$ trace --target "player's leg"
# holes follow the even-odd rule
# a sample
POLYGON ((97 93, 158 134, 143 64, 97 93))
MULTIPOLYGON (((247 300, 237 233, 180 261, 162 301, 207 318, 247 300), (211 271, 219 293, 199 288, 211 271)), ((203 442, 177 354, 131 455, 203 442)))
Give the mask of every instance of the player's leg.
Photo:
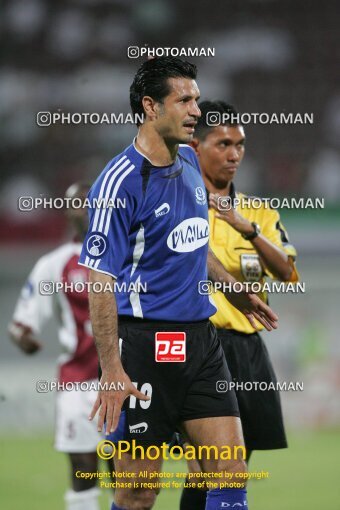
MULTIPOLYGON (((205 508, 207 490, 205 486, 204 488, 190 487, 188 486, 183 488, 180 501, 180 510, 204 510, 205 508)), ((193 481, 196 483, 199 482, 203 482, 204 478, 200 479, 198 475, 202 472, 202 468, 197 460, 187 460, 188 471, 188 475, 186 479, 186 485, 193 481), (196 476, 191 477, 192 473, 196 476)), ((186 444, 183 445, 184 451, 186 447, 186 444)))
POLYGON ((70 484, 71 488, 65 493, 65 506, 66 510, 99 510, 99 503, 98 501, 99 491, 96 487, 96 479, 91 480, 80 477, 81 473, 95 472, 97 469, 97 460, 96 447, 101 438, 95 423, 88 420, 88 416, 96 397, 96 391, 62 391, 58 392, 56 402, 56 428, 55 447, 57 451, 63 452, 69 455, 71 466, 71 477, 70 484))
POLYGON ((98 457, 96 452, 91 452, 89 453, 73 453, 69 454, 71 466, 71 473, 72 489, 67 492, 65 496, 66 510, 99 510, 99 506, 98 499, 99 491, 96 487, 96 478, 90 479, 79 477, 79 473, 92 473, 97 471, 97 461, 98 457))
POLYGON ((205 473, 216 473, 220 477, 212 479, 217 486, 215 489, 210 483, 207 495, 206 506, 206 510, 213 510, 225 507, 240 506, 246 510, 247 508, 247 501, 245 483, 247 468, 245 458, 245 451, 241 423, 239 418, 232 416, 204 418, 186 421, 183 424, 183 428, 192 445, 197 448, 201 445, 208 447, 215 447, 210 450, 203 451, 200 460, 201 467, 205 473), (228 447, 228 455, 222 454, 222 452, 226 452, 226 447, 228 447), (218 454, 215 455, 216 447, 218 454))
POLYGON ((72 487, 74 491, 79 492, 90 489, 96 485, 96 479, 94 478, 90 480, 79 476, 79 473, 93 473, 97 471, 98 461, 97 463, 98 456, 96 452, 91 452, 89 453, 70 453, 69 456, 71 467, 71 473, 72 487))
MULTIPOLYGON (((167 416, 169 403, 164 397, 169 386, 163 366, 155 365, 155 345, 149 340, 155 338, 156 332, 161 330, 162 326, 168 331, 168 326, 149 323, 145 321, 141 322, 121 318, 119 328, 119 336, 121 340, 121 358, 124 367, 136 387, 150 396, 150 400, 146 402, 140 401, 133 397, 126 399, 116 431, 107 437, 116 445, 122 440, 130 445, 132 441, 140 442, 146 451, 148 446, 160 444, 164 441, 170 441, 175 428, 174 419, 167 416), (143 359, 141 364, 141 353, 143 353, 143 359)), ((136 474, 135 478, 116 476, 115 481, 125 484, 125 487, 116 486, 112 510, 148 510, 152 508, 160 488, 146 486, 151 483, 156 485, 159 480, 157 474, 160 470, 162 465, 162 458, 152 460, 132 457, 129 453, 120 452, 115 454, 114 458, 115 472, 120 473, 127 472, 136 474), (140 472, 145 472, 146 477, 139 477, 140 472), (127 487, 128 483, 132 483, 132 487, 127 487)))
MULTIPOLYGON (((186 481, 187 486, 183 488, 180 501, 180 510, 205 510, 207 488, 205 486, 201 488, 193 487, 189 485, 191 481, 204 483, 205 479, 203 477, 200 479, 199 475, 202 471, 202 468, 200 464, 197 460, 187 460, 188 475, 186 481)), ((247 466, 252 453, 251 450, 246 449, 246 460, 247 466)), ((181 445, 185 450, 189 443, 185 443, 181 445)))
POLYGON ((118 472, 125 472, 134 473, 135 478, 117 478, 117 481, 125 483, 125 487, 116 489, 114 498, 114 502, 111 510, 148 510, 152 508, 155 502, 160 489, 156 486, 159 481, 157 474, 161 471, 162 462, 161 458, 154 460, 137 458, 133 459, 131 455, 122 453, 120 459, 115 458, 115 470, 118 472), (140 472, 147 473, 148 477, 139 477, 140 472), (149 484, 155 484, 154 488, 146 486, 149 484), (131 483, 132 487, 127 487, 127 483, 131 483))
POLYGON ((228 386, 232 380, 220 342, 217 336, 215 328, 210 324, 205 331, 201 331, 199 341, 204 345, 203 362, 200 367, 188 390, 186 398, 181 415, 184 434, 192 445, 198 449, 201 445, 209 449, 210 457, 201 448, 202 456, 200 463, 204 472, 211 472, 219 474, 220 478, 213 480, 220 482, 216 490, 211 490, 212 484, 208 484, 207 508, 210 510, 215 508, 215 501, 217 501, 216 508, 220 508, 231 506, 242 506, 247 509, 245 485, 244 481, 246 477, 246 455, 238 405, 234 390, 228 390, 228 386), (217 451, 217 458, 215 458, 215 447, 217 451))
POLYGON ((287 442, 285 433, 279 392, 273 389, 269 390, 261 390, 261 386, 255 386, 263 383, 264 387, 271 385, 276 386, 277 380, 266 346, 258 333, 246 334, 231 330, 216 330, 222 346, 235 389, 240 413, 244 438, 247 451, 247 461, 249 461, 248 451, 287 448, 287 442), (249 385, 254 385, 253 389, 249 389, 249 385))

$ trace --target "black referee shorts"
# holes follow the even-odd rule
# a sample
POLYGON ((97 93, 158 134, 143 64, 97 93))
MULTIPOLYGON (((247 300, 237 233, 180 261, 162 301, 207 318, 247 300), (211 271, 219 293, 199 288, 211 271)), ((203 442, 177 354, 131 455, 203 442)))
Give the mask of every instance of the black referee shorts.
POLYGON ((121 345, 121 358, 124 369, 137 388, 151 397, 150 401, 142 401, 130 396, 124 403, 124 411, 120 426, 120 437, 115 436, 115 440, 123 439, 128 440, 134 439, 139 443, 159 444, 170 441, 181 422, 193 419, 222 416, 240 416, 235 392, 222 393, 217 390, 218 381, 223 380, 232 381, 215 328, 210 321, 181 324, 159 322, 119 317, 119 334, 121 345))
MULTIPOLYGON (((287 442, 284 427, 279 391, 254 389, 249 391, 235 388, 239 408, 246 448, 250 450, 260 450, 286 448, 287 442)), ((258 333, 246 334, 233 330, 217 329, 218 337, 221 343, 232 378, 235 383, 256 382, 276 383, 277 379, 266 347, 258 333)))

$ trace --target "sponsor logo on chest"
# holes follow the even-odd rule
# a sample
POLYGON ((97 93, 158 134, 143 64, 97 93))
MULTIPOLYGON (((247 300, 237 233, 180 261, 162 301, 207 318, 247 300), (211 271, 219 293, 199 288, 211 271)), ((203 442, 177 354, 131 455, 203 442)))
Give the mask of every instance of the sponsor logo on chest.
POLYGON ((167 239, 167 246, 173 251, 182 253, 191 252, 205 245, 209 239, 209 226, 208 221, 203 218, 197 217, 190 218, 183 221, 171 231, 167 239))
POLYGON ((170 207, 168 203, 164 203, 154 211, 156 217, 164 216, 165 215, 169 213, 170 209, 170 207))

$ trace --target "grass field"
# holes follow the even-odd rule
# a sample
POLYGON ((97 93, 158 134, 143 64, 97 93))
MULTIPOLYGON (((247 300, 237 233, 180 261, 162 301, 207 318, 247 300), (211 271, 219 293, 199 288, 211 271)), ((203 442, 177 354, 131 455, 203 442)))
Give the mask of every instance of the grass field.
MULTIPOLYGON (((340 450, 339 431, 324 431, 322 432, 294 433, 289 435, 290 448, 284 451, 256 452, 250 464, 250 471, 268 471, 270 475, 269 479, 249 482, 248 488, 249 506, 251 510, 340 510, 339 468, 340 450)), ((0 485, 1 507, 5 510, 64 510, 63 496, 68 483, 68 464, 65 456, 53 450, 51 436, 38 436, 19 437, 9 435, 0 435, 1 451, 0 485)), ((180 490, 170 489, 162 491, 155 506, 155 510, 177 510, 180 490)), ((175 472, 184 471, 185 465, 180 461, 172 461, 164 464, 164 471, 175 472)), ((108 491, 102 490, 101 509, 108 510, 108 491)))

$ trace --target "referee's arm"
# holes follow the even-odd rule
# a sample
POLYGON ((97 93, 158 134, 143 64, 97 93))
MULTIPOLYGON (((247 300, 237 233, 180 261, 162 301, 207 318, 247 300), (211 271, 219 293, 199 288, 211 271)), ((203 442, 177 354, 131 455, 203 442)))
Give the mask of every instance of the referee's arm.
MULTIPOLYGON (((292 259, 281 249, 277 246, 264 235, 260 233, 259 235, 249 240, 260 257, 263 267, 269 270, 272 275, 279 280, 284 281, 290 281, 292 275, 294 270, 292 259)), ((225 221, 233 228, 242 235, 248 235, 254 233, 254 226, 249 220, 245 218, 234 209, 232 208, 228 210, 220 210, 218 206, 217 195, 211 194, 209 196, 209 205, 217 211, 216 217, 225 221)))
POLYGON ((263 266, 269 270, 278 280, 285 281, 290 281, 293 272, 293 268, 290 259, 286 253, 276 246, 260 233, 257 237, 250 241, 256 250, 262 262, 263 266))
MULTIPOLYGON (((259 322, 269 331, 277 328, 278 317, 259 297, 254 294, 245 291, 243 292, 223 292, 223 293, 230 303, 242 313, 243 313, 250 323, 253 328, 257 330, 255 319, 259 322)), ((209 247, 207 263, 208 269, 208 277, 214 282, 226 283, 230 284, 236 281, 226 270, 220 261, 219 261, 210 248, 209 247)))

